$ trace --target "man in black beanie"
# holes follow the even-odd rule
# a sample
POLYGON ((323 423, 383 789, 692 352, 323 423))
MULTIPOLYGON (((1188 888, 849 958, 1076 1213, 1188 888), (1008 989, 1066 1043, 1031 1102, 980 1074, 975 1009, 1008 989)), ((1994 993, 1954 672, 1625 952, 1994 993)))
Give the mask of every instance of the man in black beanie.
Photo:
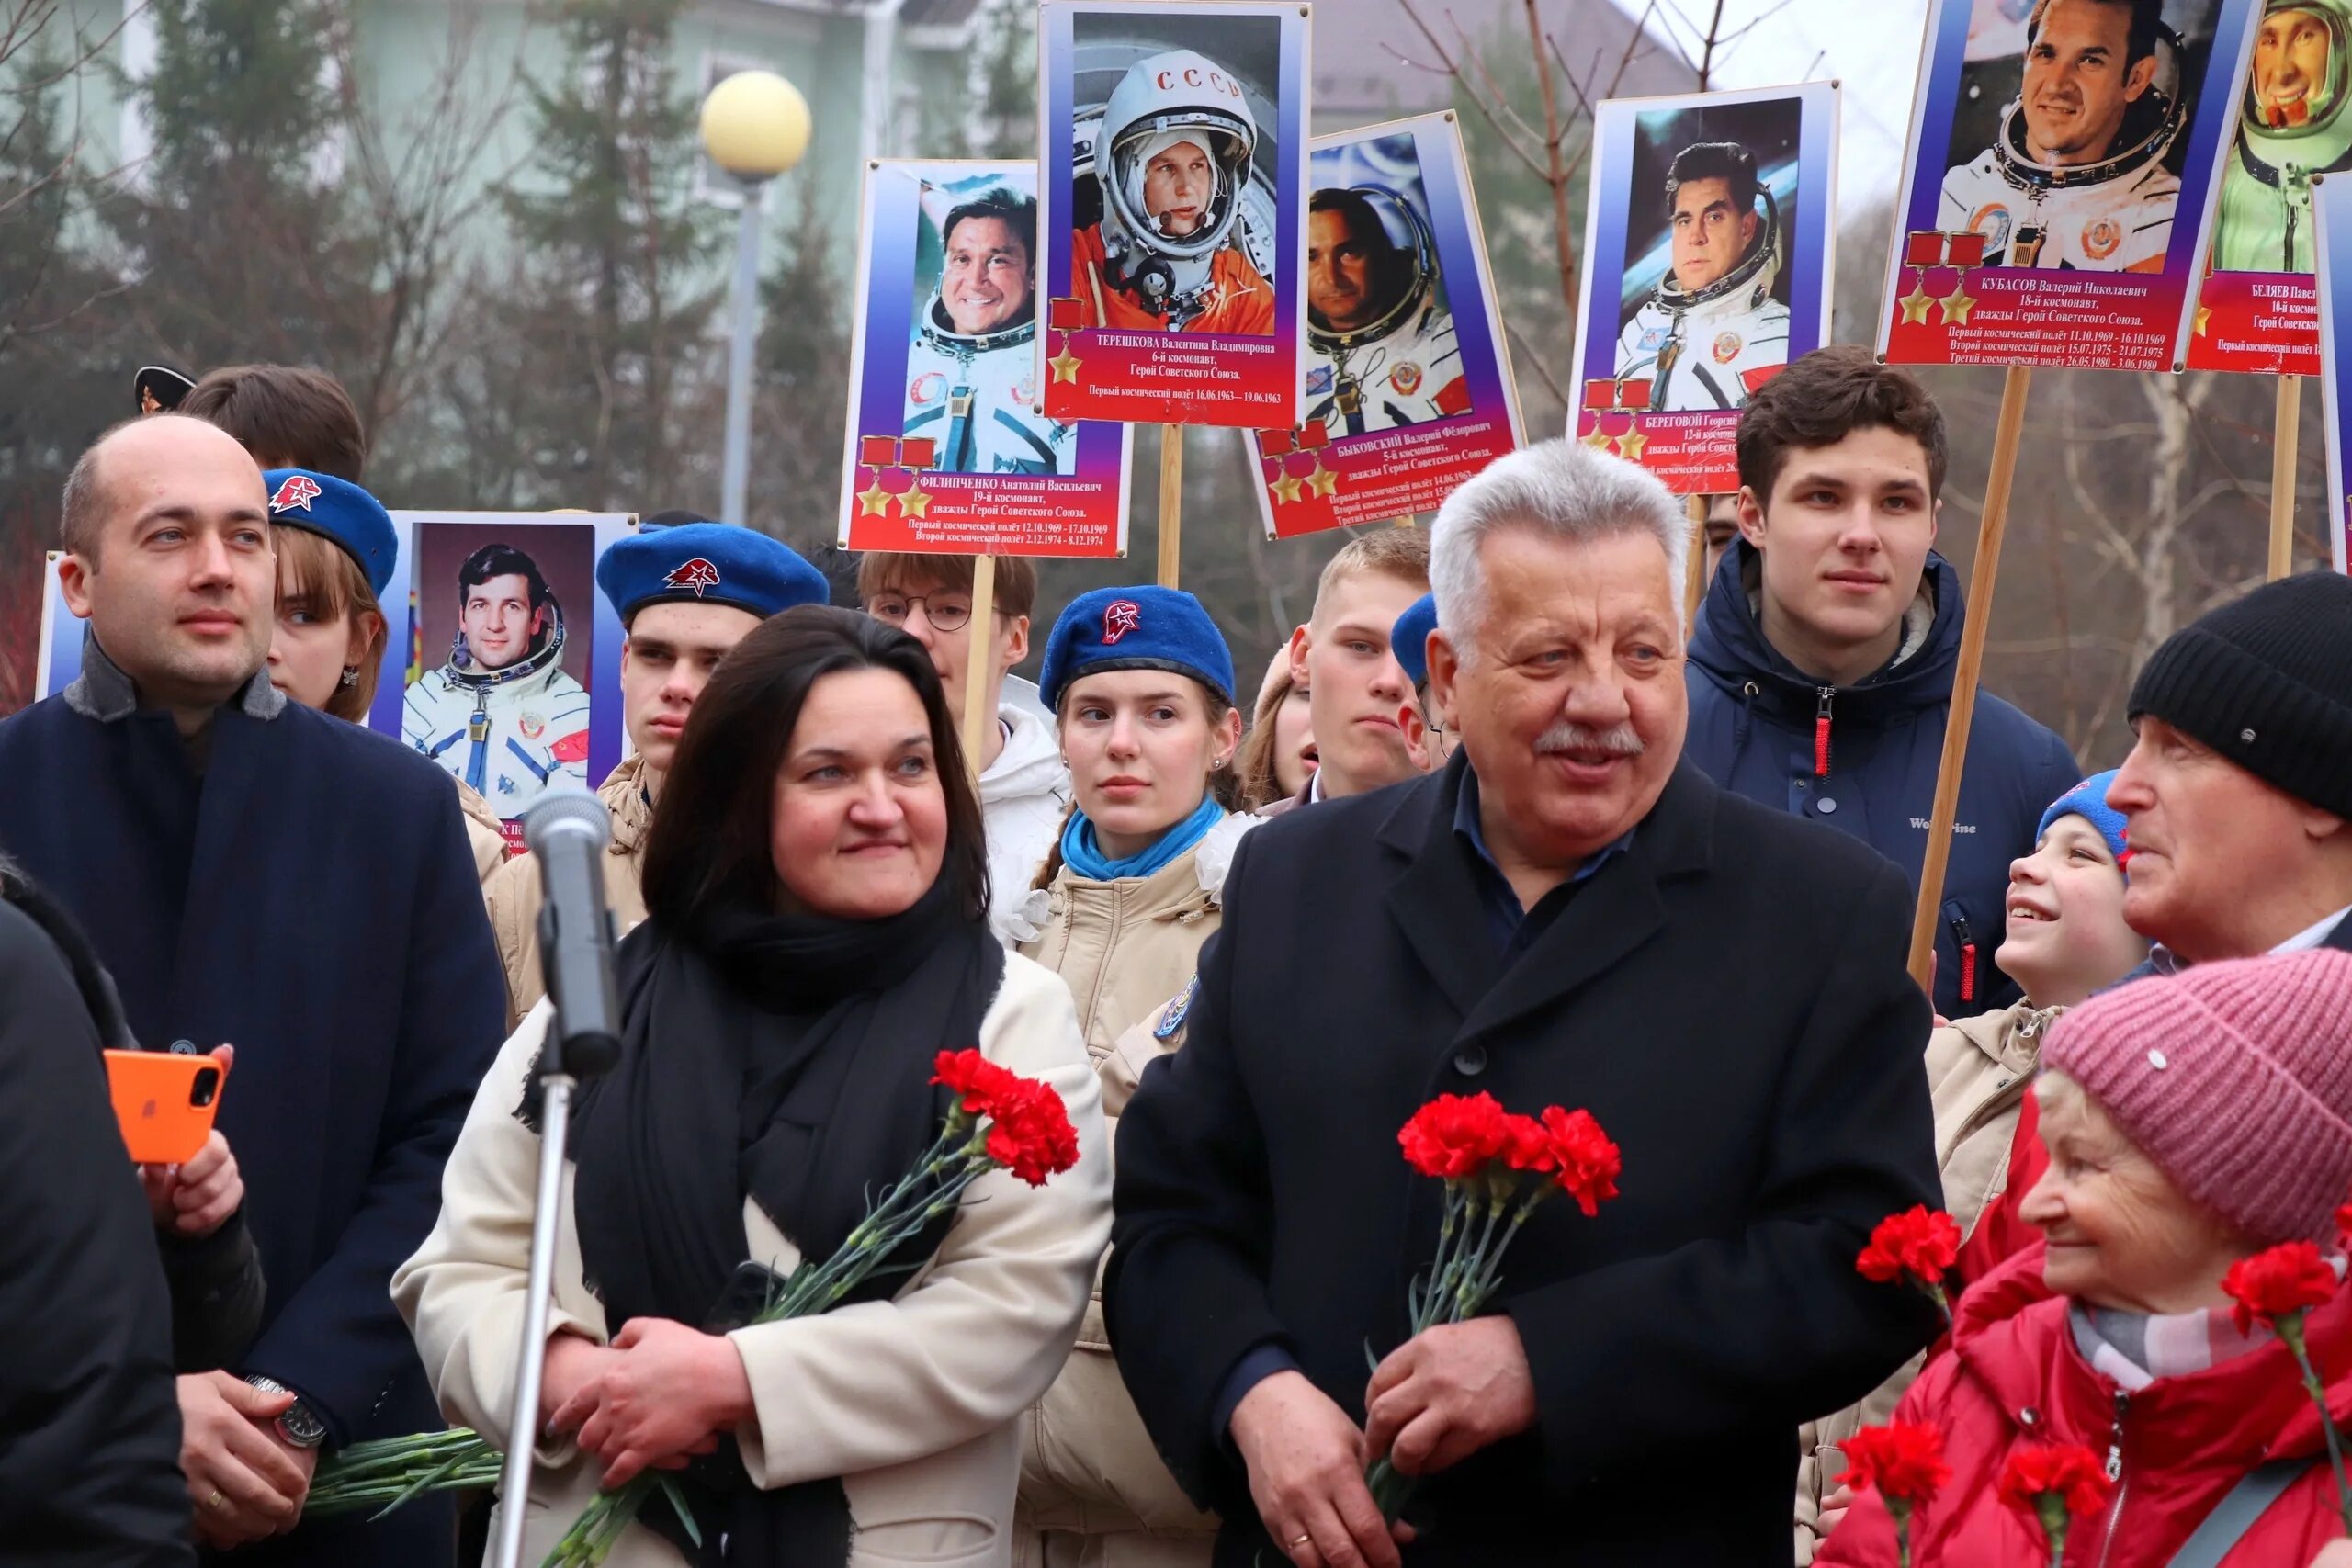
POLYGON ((2125 914, 2132 927, 2160 944, 2151 962, 2159 972, 2186 964, 2325 946, 2352 949, 2352 576, 2313 571, 2271 583, 2200 618, 2166 640, 2143 668, 2129 700, 2138 742, 2109 791, 2109 805, 2126 815, 2131 852, 2125 914))

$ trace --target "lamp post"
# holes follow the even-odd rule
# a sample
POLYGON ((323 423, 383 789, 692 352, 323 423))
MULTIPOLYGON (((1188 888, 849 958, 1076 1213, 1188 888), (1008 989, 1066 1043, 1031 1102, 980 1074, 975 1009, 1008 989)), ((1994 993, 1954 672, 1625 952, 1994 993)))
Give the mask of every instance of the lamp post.
POLYGON ((739 182, 742 194, 730 311, 732 334, 725 434, 721 520, 737 525, 747 524, 748 456, 752 370, 754 348, 759 244, 764 183, 796 165, 806 151, 811 130, 810 113, 802 94, 781 76, 762 70, 731 74, 714 87, 702 104, 699 125, 702 144, 713 162, 739 182))

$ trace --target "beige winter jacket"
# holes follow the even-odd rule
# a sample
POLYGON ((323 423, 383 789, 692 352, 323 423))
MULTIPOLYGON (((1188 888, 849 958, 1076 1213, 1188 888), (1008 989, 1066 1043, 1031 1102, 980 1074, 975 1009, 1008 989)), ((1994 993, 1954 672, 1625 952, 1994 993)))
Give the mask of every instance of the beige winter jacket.
MULTIPOLYGON (((814 1318, 749 1327, 729 1334, 748 1373, 756 1415, 734 1432, 754 1483, 770 1489, 831 1476, 842 1479, 854 1528, 848 1568, 1006 1568, 1023 1412, 1047 1386, 1067 1358, 1110 1226, 1110 1166, 1099 1091, 1083 1053, 1067 991, 1038 966, 1009 955, 1003 982, 981 1025, 979 1049, 1012 1071, 1047 1080, 1064 1098, 1080 1141, 1079 1166, 1034 1190, 1000 1170, 976 1183, 935 1255, 891 1301, 852 1304, 814 1318)), ((441 1216, 423 1248, 394 1273, 392 1288, 445 1415, 504 1443, 525 1303, 538 1139, 513 1115, 550 1012, 541 1004, 507 1043, 480 1090, 446 1170, 441 1216)), ((543 1443, 528 1499, 524 1562, 537 1563, 595 1494, 600 1467, 569 1442, 543 1443)), ((550 1326, 604 1342, 615 1328, 583 1282, 572 1198, 575 1170, 565 1170, 550 1326)), ((684 1558, 653 1533, 634 1526, 620 1538, 607 1568, 684 1568, 684 1558)), ((745 1202, 748 1255, 788 1273, 800 1255, 760 1208, 745 1202)))
MULTIPOLYGON (((525 852, 501 867, 485 882, 485 899, 508 984, 510 1032, 547 993, 537 930, 544 895, 537 858, 525 852)), ((625 934, 648 915, 641 890, 641 855, 652 815, 641 784, 642 759, 634 755, 618 765, 597 792, 612 818, 612 838, 604 862, 605 892, 612 908, 616 936, 625 934)))
POLYGON ((501 820, 482 795, 460 780, 455 780, 469 842, 475 861, 478 879, 486 887, 498 869, 507 861, 508 846, 501 820))
MULTIPOLYGON (((2011 1154, 2024 1097, 2035 1072, 2042 1034, 2062 1009, 2037 1010, 2022 1001, 2007 1010, 1973 1017, 1933 1031, 1926 1055, 1945 1208, 1971 1235, 1989 1203, 2007 1190, 2011 1154)), ((1795 1506, 1795 1561, 1800 1568, 1811 1563, 1821 1539, 1815 1529, 1823 1501, 1837 1489, 1836 1479, 1845 1467, 1838 1447, 1860 1427, 1884 1423, 1922 1368, 1924 1357, 1916 1357, 1860 1404, 1802 1427, 1795 1506)))
MULTIPOLYGON (((1206 1568, 1217 1521, 1192 1506, 1160 1460, 1122 1382, 1103 1324, 1099 1276, 1069 1363, 1025 1421, 1014 1568, 1206 1568)), ((1221 890, 1235 844, 1261 820, 1239 814, 1227 818, 1200 844, 1148 878, 1093 884, 1063 870, 1030 907, 1040 933, 1019 950, 1060 974, 1074 997, 1113 1127, 1150 1059, 1177 1043, 1198 953, 1221 921, 1221 890)))

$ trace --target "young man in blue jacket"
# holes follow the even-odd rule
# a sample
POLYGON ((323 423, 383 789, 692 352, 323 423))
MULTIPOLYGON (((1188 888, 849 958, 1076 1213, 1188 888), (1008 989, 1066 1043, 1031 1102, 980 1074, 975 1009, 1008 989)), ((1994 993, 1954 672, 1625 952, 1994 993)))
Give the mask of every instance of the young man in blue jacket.
MULTIPOLYGON (((1964 618, 1959 575, 1933 548, 1949 452, 1941 411, 1911 377, 1844 345, 1801 357, 1748 400, 1738 430, 1740 533, 1714 574, 1690 648, 1689 756, 1725 789, 1860 837, 1917 880, 1923 858, 1964 618)), ((2000 698, 1982 692, 1974 712, 1938 926, 1937 1011, 1952 1017, 2011 1004, 2020 992, 1992 961, 2003 931, 2009 862, 2032 851, 2041 810, 2082 777, 2064 740, 2000 698)))

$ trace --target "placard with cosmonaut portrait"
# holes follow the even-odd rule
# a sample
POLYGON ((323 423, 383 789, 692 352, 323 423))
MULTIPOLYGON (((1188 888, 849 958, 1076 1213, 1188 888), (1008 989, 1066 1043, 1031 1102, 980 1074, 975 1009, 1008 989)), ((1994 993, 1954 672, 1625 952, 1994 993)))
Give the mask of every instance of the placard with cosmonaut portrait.
POLYGON ((2323 380, 2329 497, 2325 527, 2335 569, 2352 572, 2352 393, 2342 385, 2352 370, 2352 173, 2324 175, 2312 182, 2316 282, 2324 371, 2323 380))
MULTIPOLYGON (((618 677, 622 633, 616 615, 594 586, 594 569, 604 550, 636 529, 629 514, 392 512, 400 551, 380 603, 388 630, 368 728, 401 740, 479 791, 505 822, 509 842, 520 847, 520 815, 550 788, 596 786, 621 759, 626 740, 618 677)), ((47 558, 36 697, 61 692, 81 673, 85 627, 63 602, 54 551, 47 558)))
POLYGON ((1830 341, 1839 85, 1825 81, 1792 87, 1603 102, 1596 110, 1570 431, 1580 441, 1647 467, 1679 495, 1736 490, 1736 432, 1747 399, 1792 360, 1830 341))
POLYGON ((2151 371, 2180 368, 2185 362, 2221 159, 2235 123, 2239 89, 2264 0, 1931 0, 1880 334, 1880 351, 1892 363, 2041 366, 2151 371))
POLYGON ((1037 352, 1043 411, 1055 419, 1262 427, 1295 423, 1305 374, 1306 294, 1301 278, 1306 197, 1309 7, 1294 0, 1188 0, 1153 4, 1044 0, 1039 15, 1045 330, 1037 352))
POLYGON ((2223 160, 2209 256, 2187 358, 2189 368, 2279 375, 2318 375, 2321 366, 2312 190, 2316 177, 2352 171, 2352 0, 2267 0, 2240 94, 2234 130, 2223 160))
POLYGON ((1260 507, 1268 537, 1286 537, 1334 527, 1391 521, 1437 508, 1454 487, 1523 442, 1519 412, 1469 174, 1454 117, 1447 111, 1316 139, 1310 155, 1306 261, 1308 368, 1306 414, 1298 425, 1249 434, 1261 474, 1260 507))
POLYGON ((1038 411, 1037 167, 1034 162, 872 160, 866 169, 838 543, 845 548, 898 552, 1116 557, 1125 550, 1130 433, 1116 423, 1057 421, 1038 411))

